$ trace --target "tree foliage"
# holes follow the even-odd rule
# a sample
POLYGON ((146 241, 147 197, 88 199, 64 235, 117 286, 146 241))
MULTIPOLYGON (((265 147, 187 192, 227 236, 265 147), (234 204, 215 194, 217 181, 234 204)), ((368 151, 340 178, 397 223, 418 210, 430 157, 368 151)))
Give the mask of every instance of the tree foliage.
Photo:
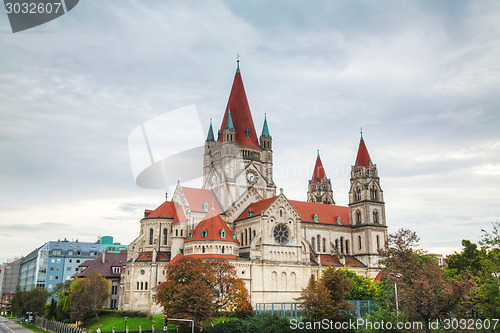
POLYGON ((347 300, 373 300, 377 299, 379 294, 378 287, 378 283, 369 278, 359 275, 352 271, 346 268, 341 268, 340 271, 342 273, 349 279, 351 287, 349 294, 347 296, 347 300))
POLYGON ((316 321, 324 319, 338 320, 339 318, 343 317, 346 312, 352 310, 352 306, 346 299, 351 289, 351 284, 349 279, 343 271, 332 268, 327 268, 322 273, 321 277, 318 282, 311 275, 307 288, 303 290, 302 294, 297 300, 301 302, 300 307, 309 321, 316 321))
POLYGON ((69 309, 69 313, 72 320, 83 321, 95 315, 97 320, 98 320, 97 310, 104 305, 104 304, 110 297, 110 282, 97 273, 93 273, 84 278, 76 278, 72 283, 69 292, 69 298, 70 302, 69 309))
POLYGON ((36 287, 28 291, 22 289, 18 286, 15 294, 11 302, 11 311, 17 315, 24 316, 28 312, 32 312, 38 315, 45 315, 45 307, 46 301, 49 296, 49 292, 45 288, 36 287))
POLYGON ((248 292, 242 279, 236 277, 236 269, 225 259, 203 260, 186 256, 169 266, 166 277, 166 281, 160 284, 156 291, 156 301, 164 308, 164 313, 170 316, 194 320, 197 327, 202 327, 202 321, 211 320, 217 311, 227 311, 242 317, 253 313, 249 299, 248 292))
MULTIPOLYGON (((474 280, 467 277, 458 278, 448 277, 436 261, 413 249, 418 241, 417 235, 409 230, 401 229, 394 234, 389 235, 386 247, 381 252, 381 262, 386 266, 384 282, 387 285, 397 283, 400 312, 410 320, 420 320, 427 326, 430 320, 450 318, 454 316, 465 319, 469 313, 468 303, 475 286, 474 280)), ((385 290, 391 290, 387 286, 385 290)))

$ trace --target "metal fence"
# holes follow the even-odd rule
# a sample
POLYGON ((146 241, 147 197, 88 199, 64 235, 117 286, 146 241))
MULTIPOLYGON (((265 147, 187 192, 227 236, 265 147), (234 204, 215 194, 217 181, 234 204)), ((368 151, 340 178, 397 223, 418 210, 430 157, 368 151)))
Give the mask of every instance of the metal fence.
POLYGON ((75 326, 77 325, 71 325, 64 323, 56 321, 48 320, 46 318, 36 317, 34 320, 34 325, 44 329, 47 330, 58 333, 82 333, 85 331, 75 326))
MULTIPOLYGON (((257 303, 255 308, 256 314, 262 314, 266 313, 271 314, 276 314, 280 316, 286 316, 292 319, 300 319, 303 315, 299 308, 300 304, 301 303, 296 302, 292 303, 257 303)), ((352 300, 347 302, 349 302, 353 305, 353 310, 347 313, 357 318, 361 318, 365 317, 378 309, 377 304, 372 300, 352 300)))

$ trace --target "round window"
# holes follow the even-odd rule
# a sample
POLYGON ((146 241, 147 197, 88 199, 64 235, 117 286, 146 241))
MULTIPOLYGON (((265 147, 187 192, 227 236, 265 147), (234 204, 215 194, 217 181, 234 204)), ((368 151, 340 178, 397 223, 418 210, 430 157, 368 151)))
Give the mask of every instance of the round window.
POLYGON ((274 229, 274 237, 277 243, 282 244, 284 244, 288 242, 290 233, 288 228, 285 224, 279 223, 274 229))

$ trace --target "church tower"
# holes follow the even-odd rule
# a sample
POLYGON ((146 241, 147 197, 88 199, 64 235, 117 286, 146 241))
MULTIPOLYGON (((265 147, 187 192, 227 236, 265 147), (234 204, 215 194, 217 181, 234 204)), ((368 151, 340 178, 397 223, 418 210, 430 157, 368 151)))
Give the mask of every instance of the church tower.
POLYGON ((276 196, 276 186, 273 181, 272 162, 272 139, 269 132, 267 117, 265 118, 261 137, 257 136, 241 75, 238 59, 238 64, 232 87, 220 129, 215 139, 211 121, 205 145, 203 175, 203 188, 213 190, 225 212, 242 200, 260 200, 276 196), (246 195, 251 192, 252 199, 245 198, 246 195))
POLYGON ((387 238, 387 230, 385 212, 385 204, 383 200, 383 193, 380 184, 377 167, 372 161, 365 144, 362 133, 355 164, 351 169, 351 173, 349 197, 349 205, 350 223, 354 226, 353 235, 353 250, 357 258, 370 268, 374 268, 378 267, 378 250, 383 247, 387 238))
POLYGON ((308 202, 328 204, 335 204, 333 197, 333 192, 331 182, 331 180, 326 177, 326 174, 320 157, 319 150, 318 151, 316 162, 314 169, 312 178, 309 182, 307 197, 308 202))

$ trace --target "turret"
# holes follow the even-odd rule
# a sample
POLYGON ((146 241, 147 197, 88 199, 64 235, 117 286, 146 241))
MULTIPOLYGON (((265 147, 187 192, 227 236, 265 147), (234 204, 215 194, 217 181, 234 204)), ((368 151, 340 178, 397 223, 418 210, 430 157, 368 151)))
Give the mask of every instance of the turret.
POLYGON ((310 202, 328 204, 335 204, 333 197, 333 192, 331 182, 331 180, 327 178, 320 156, 318 148, 317 157, 312 178, 309 182, 307 196, 307 201, 310 202))

